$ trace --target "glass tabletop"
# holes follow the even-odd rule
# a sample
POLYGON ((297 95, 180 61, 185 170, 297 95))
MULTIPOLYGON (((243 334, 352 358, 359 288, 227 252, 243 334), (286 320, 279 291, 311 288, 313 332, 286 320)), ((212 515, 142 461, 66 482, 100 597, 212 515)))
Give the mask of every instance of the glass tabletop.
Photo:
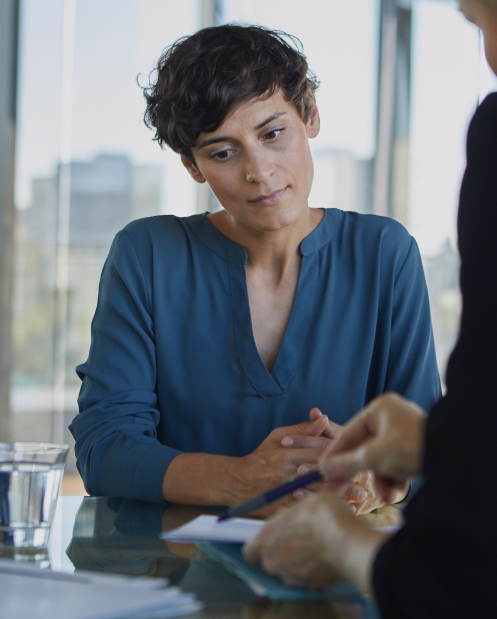
POLYGON ((168 578, 171 584, 180 586, 184 591, 195 593, 205 609, 191 617, 230 619, 234 618, 253 619, 322 619, 381 619, 374 605, 358 596, 319 600, 272 600, 266 597, 259 597, 239 578, 201 552, 195 545, 166 542, 159 538, 159 533, 175 528, 204 513, 212 513, 207 509, 190 506, 149 504, 125 499, 100 497, 60 497, 58 503, 48 551, 26 557, 19 553, 15 559, 33 561, 44 567, 70 572, 77 570, 152 577, 168 578))

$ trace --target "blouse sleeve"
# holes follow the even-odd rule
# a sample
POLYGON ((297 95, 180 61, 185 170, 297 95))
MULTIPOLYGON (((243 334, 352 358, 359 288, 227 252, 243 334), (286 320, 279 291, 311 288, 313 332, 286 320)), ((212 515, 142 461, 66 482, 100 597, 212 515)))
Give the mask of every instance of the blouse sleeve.
POLYGON ((158 441, 156 429, 160 419, 157 403, 156 384, 157 376, 154 327, 152 315, 152 292, 147 285, 142 268, 130 239, 125 230, 116 235, 103 270, 99 290, 99 299, 92 325, 92 342, 88 360, 76 369, 83 382, 78 400, 80 412, 69 427, 76 441, 75 448, 78 469, 83 479, 87 491, 92 495, 116 496, 152 502, 162 502, 162 480, 169 464, 180 452, 163 445, 158 441))
POLYGON ((389 355, 386 377, 385 391, 396 391, 426 409, 431 408, 441 395, 441 388, 433 336, 428 295, 421 258, 416 241, 411 236, 409 249, 395 279, 393 294, 389 355))

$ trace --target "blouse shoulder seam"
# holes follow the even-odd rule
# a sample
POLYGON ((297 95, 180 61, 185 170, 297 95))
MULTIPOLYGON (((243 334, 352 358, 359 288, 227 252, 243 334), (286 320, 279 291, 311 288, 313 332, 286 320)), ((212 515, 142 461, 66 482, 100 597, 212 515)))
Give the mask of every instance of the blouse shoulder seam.
POLYGON ((406 265, 413 248, 413 246, 415 243, 415 239, 411 235, 410 245, 403 262, 396 277, 394 282, 394 286, 396 285, 405 266, 406 265))

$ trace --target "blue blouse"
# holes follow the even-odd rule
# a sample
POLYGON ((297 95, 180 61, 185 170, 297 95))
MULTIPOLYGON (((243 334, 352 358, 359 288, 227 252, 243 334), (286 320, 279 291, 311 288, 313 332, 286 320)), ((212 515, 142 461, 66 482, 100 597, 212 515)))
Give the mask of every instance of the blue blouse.
POLYGON ((268 372, 259 356, 253 336, 245 272, 246 250, 221 233, 204 214, 190 217, 160 216, 133 221, 116 236, 103 270, 96 313, 92 323, 92 341, 88 360, 76 369, 83 382, 78 400, 80 412, 69 427, 76 441, 77 464, 89 494, 117 496, 162 503, 162 479, 171 460, 182 451, 241 456, 251 453, 274 428, 308 421, 310 408, 317 406, 336 423, 343 424, 372 398, 388 390, 395 390, 429 410, 441 395, 423 268, 416 242, 399 223, 387 218, 328 209, 318 227, 301 242, 302 265, 291 317, 272 372, 268 372))

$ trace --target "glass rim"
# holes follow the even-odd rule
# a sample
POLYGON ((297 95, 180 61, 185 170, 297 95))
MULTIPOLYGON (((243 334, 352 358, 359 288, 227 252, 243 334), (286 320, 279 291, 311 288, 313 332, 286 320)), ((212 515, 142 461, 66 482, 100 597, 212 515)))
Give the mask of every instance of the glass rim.
POLYGON ((42 454, 51 453, 62 453, 67 452, 70 448, 70 446, 66 444, 59 444, 40 442, 0 442, 0 452, 20 452, 25 451, 31 453, 38 453, 42 454))

